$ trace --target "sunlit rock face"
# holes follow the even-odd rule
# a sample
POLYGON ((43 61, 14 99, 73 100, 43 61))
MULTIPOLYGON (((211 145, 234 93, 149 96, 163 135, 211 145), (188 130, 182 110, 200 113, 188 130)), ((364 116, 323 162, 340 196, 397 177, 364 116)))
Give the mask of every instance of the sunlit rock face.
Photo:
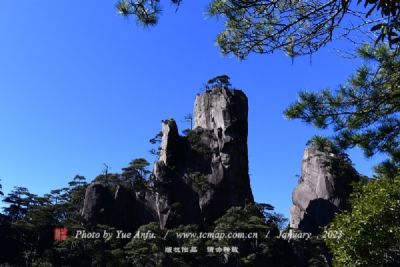
POLYGON ((210 163, 210 171, 207 175, 208 182, 212 185, 211 190, 208 190, 206 194, 200 198, 200 207, 205 221, 211 221, 220 216, 229 208, 233 206, 242 206, 247 202, 253 202, 253 196, 251 191, 248 170, 248 151, 247 147, 248 125, 248 101, 246 96, 241 90, 230 90, 219 88, 218 89, 210 90, 196 97, 194 108, 194 129, 201 133, 202 139, 212 152, 210 163))
POLYGON ((349 196, 352 191, 352 183, 360 180, 360 176, 352 166, 350 161, 344 153, 339 155, 322 151, 315 146, 311 146, 305 149, 302 164, 302 173, 299 182, 292 195, 293 204, 290 210, 290 227, 305 232, 318 233, 325 226, 331 222, 336 213, 345 210, 349 208, 348 203, 349 196))
POLYGON ((208 224, 224 214, 226 210, 233 206, 243 206, 247 202, 252 202, 253 198, 250 186, 248 171, 247 130, 247 121, 248 105, 247 98, 242 91, 217 88, 197 95, 194 106, 193 119, 194 123, 193 129, 187 137, 179 137, 175 121, 171 120, 164 121, 162 128, 163 134, 160 157, 154 168, 154 176, 161 186, 155 200, 160 222, 163 227, 179 224, 193 223, 208 224), (180 213, 176 209, 180 209, 180 213))
POLYGON ((154 163, 153 172, 144 192, 134 192, 130 198, 127 192, 120 189, 120 198, 110 197, 108 190, 93 191, 92 185, 87 189, 83 211, 84 218, 89 222, 98 222, 98 211, 109 205, 126 219, 124 224, 130 224, 134 227, 152 221, 158 221, 163 228, 174 227, 181 224, 193 224, 208 225, 221 216, 232 206, 242 206, 253 201, 248 172, 248 156, 247 145, 248 123, 248 101, 246 96, 242 91, 219 88, 215 88, 198 95, 195 100, 193 116, 194 125, 192 130, 185 136, 179 135, 178 127, 173 119, 164 120, 162 124, 162 137, 160 154, 158 160, 154 163), (101 201, 107 196, 109 201, 101 201))

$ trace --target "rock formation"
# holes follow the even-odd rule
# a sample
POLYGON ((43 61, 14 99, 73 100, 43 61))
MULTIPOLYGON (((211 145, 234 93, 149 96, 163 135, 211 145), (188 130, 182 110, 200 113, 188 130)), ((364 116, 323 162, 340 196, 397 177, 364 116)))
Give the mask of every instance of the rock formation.
POLYGON ((82 215, 85 220, 90 222, 94 224, 107 224, 112 216, 114 200, 108 188, 100 183, 93 183, 88 186, 86 191, 82 215))
POLYGON ((155 220, 156 217, 153 211, 148 207, 146 202, 139 198, 138 198, 123 186, 119 184, 115 189, 115 193, 113 197, 110 188, 98 182, 94 182, 88 186, 85 194, 85 198, 82 213, 83 219, 93 225, 102 224, 113 226, 119 229, 129 230, 130 229, 136 228, 151 221, 155 220))
POLYGON ((304 152, 302 164, 302 173, 298 185, 293 192, 292 198, 293 200, 293 205, 290 210, 290 227, 305 232, 309 232, 314 234, 319 232, 321 227, 325 226, 331 222, 335 213, 348 209, 348 200, 349 196, 352 191, 352 183, 360 180, 360 176, 352 166, 351 162, 344 153, 320 148, 315 145, 310 145, 304 152))
POLYGON ((248 155, 247 146, 248 124, 248 103, 247 98, 243 92, 236 90, 216 89, 197 96, 194 109, 194 129, 201 133, 201 139, 205 141, 212 153, 211 162, 211 171, 207 176, 208 183, 212 184, 212 190, 208 190, 200 199, 200 208, 206 221, 211 221, 220 216, 229 208, 233 206, 242 206, 247 202, 253 202, 253 198, 250 186, 248 171, 248 155))
POLYGON ((100 184, 92 184, 87 188, 84 204, 83 215, 88 223, 105 223, 115 226, 117 222, 109 221, 108 216, 121 216, 125 218, 122 225, 135 227, 153 220, 159 222, 161 227, 172 227, 182 224, 209 224, 222 215, 231 207, 244 205, 248 202, 253 202, 248 172, 247 134, 248 130, 247 122, 248 105, 247 98, 242 91, 222 88, 214 88, 196 96, 193 115, 194 121, 193 130, 189 131, 187 136, 180 136, 175 121, 171 119, 162 122, 162 139, 159 159, 155 162, 153 172, 144 192, 137 193, 130 196, 120 187, 113 198, 108 188, 100 184))

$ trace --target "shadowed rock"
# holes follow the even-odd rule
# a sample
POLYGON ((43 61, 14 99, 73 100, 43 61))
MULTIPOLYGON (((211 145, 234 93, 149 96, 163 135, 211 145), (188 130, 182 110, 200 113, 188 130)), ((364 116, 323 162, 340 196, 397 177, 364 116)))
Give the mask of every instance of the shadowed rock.
POLYGON ((244 206, 246 202, 252 202, 253 198, 248 175, 247 140, 247 115, 248 107, 247 98, 242 91, 217 88, 196 96, 193 115, 194 121, 194 129, 185 137, 180 137, 174 120, 163 121, 162 131, 163 135, 159 160, 155 164, 153 173, 155 182, 158 186, 156 193, 153 198, 161 226, 166 227, 192 223, 209 224, 222 215, 232 206, 244 206))
POLYGON ((84 205, 82 215, 85 220, 93 224, 110 224, 113 216, 114 200, 108 188, 100 183, 93 183, 88 186, 85 195, 84 205))
POLYGON ((248 125, 248 101, 246 96, 241 90, 230 90, 219 88, 197 95, 194 108, 194 129, 202 129, 201 138, 210 149, 212 153, 210 164, 211 168, 211 173, 207 174, 207 179, 211 187, 200 199, 200 206, 204 220, 207 222, 211 222, 220 216, 228 209, 233 206, 244 206, 246 202, 253 202, 253 197, 250 186, 250 182, 248 172, 248 152, 247 147, 248 125))
POLYGON ((194 120, 194 129, 185 136, 180 136, 176 122, 172 119, 162 121, 162 139, 159 159, 155 162, 153 172, 144 192, 131 194, 120 185, 114 197, 110 193, 104 186, 92 184, 87 188, 83 213, 84 217, 88 222, 97 223, 101 222, 115 226, 125 226, 130 225, 134 228, 153 220, 157 220, 162 228, 174 227, 181 224, 209 224, 222 215, 230 208, 234 206, 243 206, 248 202, 253 202, 248 172, 248 160, 247 141, 248 127, 247 123, 248 105, 247 98, 242 91, 217 88, 205 92, 196 97, 193 116, 194 120), (108 220, 108 216, 121 216, 122 222, 108 220), (99 211, 103 209, 107 212, 100 216, 99 211))
POLYGON ((112 226, 118 229, 129 230, 136 229, 141 225, 149 223, 151 221, 156 221, 156 217, 153 211, 145 205, 148 204, 140 199, 136 199, 134 194, 123 186, 119 184, 115 189, 115 193, 113 197, 110 188, 100 183, 96 182, 89 185, 85 194, 84 206, 82 212, 82 216, 86 222, 92 225, 103 224, 112 226))

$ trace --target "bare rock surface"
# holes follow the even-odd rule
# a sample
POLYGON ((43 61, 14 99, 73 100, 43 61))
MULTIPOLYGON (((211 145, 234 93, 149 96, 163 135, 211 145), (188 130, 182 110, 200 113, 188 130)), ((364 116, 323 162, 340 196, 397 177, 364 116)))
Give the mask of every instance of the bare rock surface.
POLYGON ((349 208, 348 198, 352 190, 352 183, 360 180, 360 177, 345 154, 341 153, 337 154, 330 152, 325 152, 313 145, 305 149, 302 164, 302 173, 298 185, 293 192, 292 198, 293 204, 290 210, 290 227, 305 232, 318 233, 321 227, 325 226, 331 222, 335 213, 340 212, 349 208))
POLYGON ((114 196, 104 185, 93 183, 87 188, 82 215, 86 221, 94 224, 101 223, 124 227, 130 226, 135 228, 150 221, 158 221, 163 228, 173 227, 182 224, 209 224, 222 215, 232 206, 243 206, 247 203, 253 201, 248 172, 248 156, 247 145, 248 123, 248 101, 246 96, 242 91, 222 88, 215 88, 198 95, 195 100, 193 116, 194 123, 193 128, 186 136, 180 136, 176 122, 172 119, 164 120, 162 124, 162 137, 160 155, 154 165, 153 172, 144 192, 131 192, 119 185, 114 196), (109 218, 120 217, 119 222, 109 218))

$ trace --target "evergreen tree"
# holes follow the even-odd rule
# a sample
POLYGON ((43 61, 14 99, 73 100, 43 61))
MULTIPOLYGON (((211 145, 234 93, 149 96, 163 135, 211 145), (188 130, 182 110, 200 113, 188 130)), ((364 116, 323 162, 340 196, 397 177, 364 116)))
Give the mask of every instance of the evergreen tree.
POLYGON ((5 215, 9 217, 11 221, 15 221, 23 219, 23 218, 27 212, 29 207, 34 203, 36 195, 30 193, 28 189, 24 187, 16 187, 2 200, 10 206, 4 208, 5 215))
MULTIPOLYGON (((291 57, 313 53, 334 39, 339 38, 351 38, 351 33, 355 31, 371 31, 377 34, 376 43, 382 42, 386 40, 393 46, 399 47, 400 41, 400 2, 396 0, 357 0, 355 5, 351 5, 356 1, 328 0, 315 1, 295 0, 290 1, 284 0, 210 0, 208 10, 209 16, 222 17, 225 21, 225 29, 217 36, 217 42, 224 54, 232 53, 242 59, 246 57, 251 53, 271 53, 277 50, 283 50, 291 57), (353 23, 346 23, 351 19, 353 23)), ((156 25, 161 11, 160 0, 120 0, 117 5, 119 12, 125 16, 134 15, 141 24, 148 25, 156 25)), ((181 0, 171 0, 175 5, 179 6, 181 0)))
POLYGON ((285 111, 285 115, 290 119, 298 119, 323 129, 331 126, 336 133, 335 139, 337 144, 344 149, 358 146, 364 150, 366 156, 369 157, 379 152, 385 153, 390 157, 390 161, 386 162, 384 166, 399 166, 400 158, 400 149, 399 145, 400 139, 400 56, 386 46, 382 45, 375 48, 364 46, 359 51, 359 55, 371 64, 360 67, 352 78, 336 91, 324 90, 320 92, 300 92, 300 98, 285 111))
POLYGON ((211 240, 206 244, 216 247, 237 247, 240 253, 227 253, 225 252, 220 254, 220 261, 228 266, 290 266, 289 258, 285 257, 285 253, 289 252, 287 242, 281 239, 276 238, 279 234, 280 217, 273 214, 271 205, 261 204, 249 204, 244 207, 234 207, 230 209, 220 218, 215 221, 215 232, 232 233, 246 233, 244 234, 256 233, 257 237, 247 238, 224 239, 218 240, 211 240))
POLYGON ((125 252, 128 260, 131 266, 141 266, 146 267, 167 266, 162 264, 165 262, 165 241, 163 238, 165 235, 165 231, 161 229, 158 223, 152 223, 139 227, 138 231, 144 233, 149 231, 155 234, 155 239, 146 240, 139 238, 133 238, 125 247, 125 252))
POLYGON ((334 256, 334 266, 374 266, 378 267, 399 266, 400 262, 400 175, 397 175, 392 181, 383 177, 369 181, 365 184, 359 184, 352 196, 351 201, 352 210, 338 215, 327 229, 328 233, 335 233, 338 235, 326 240, 334 256))
POLYGON ((151 172, 148 170, 149 164, 146 159, 142 158, 138 158, 133 160, 129 163, 129 166, 122 169, 123 170, 122 177, 124 177, 125 181, 126 181, 133 186, 133 188, 137 189, 139 190, 144 189, 146 182, 148 179, 151 172))
MULTIPOLYGON (((2 191, 2 185, 0 183, 0 196, 3 196, 4 195, 2 191)), ((1 183, 1 178, 0 181, 1 183)))
POLYGON ((153 148, 149 151, 152 155, 159 156, 161 151, 161 147, 160 145, 162 140, 162 136, 163 136, 162 132, 160 131, 152 138, 148 141, 153 145, 157 145, 157 147, 155 148, 153 148))
MULTIPOLYGON (((389 158, 375 168, 376 173, 375 178, 357 185, 351 199, 351 210, 338 215, 327 229, 327 233, 334 233, 333 237, 326 240, 333 254, 333 262, 335 266, 398 266, 400 262, 399 238, 400 234, 399 218, 400 214, 399 174, 400 168, 400 82, 400 55, 384 45, 376 47, 365 46, 359 50, 360 56, 372 63, 359 68, 356 73, 344 86, 333 92, 326 90, 319 92, 300 92, 300 99, 285 111, 286 116, 291 119, 300 119, 319 128, 326 128, 331 126, 336 133, 334 137, 336 145, 331 145, 330 149, 336 151, 357 146, 364 150, 365 155, 369 157, 377 153, 385 153, 389 158)), ((317 138, 312 141, 325 147, 327 139, 317 138)))
POLYGON ((226 75, 219 75, 209 80, 205 86, 206 91, 207 90, 211 90, 215 88, 220 88, 229 89, 231 88, 230 77, 226 75))

